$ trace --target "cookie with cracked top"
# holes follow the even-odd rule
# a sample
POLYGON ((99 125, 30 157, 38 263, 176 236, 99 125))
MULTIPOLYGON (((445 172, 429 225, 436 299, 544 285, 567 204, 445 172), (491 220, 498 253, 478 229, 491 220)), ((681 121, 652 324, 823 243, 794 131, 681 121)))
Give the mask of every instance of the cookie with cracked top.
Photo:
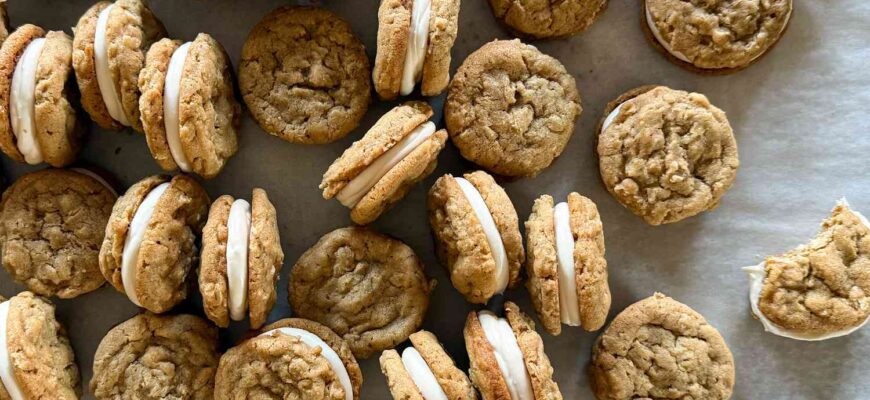
POLYGON ((502 0, 488 0, 495 17, 517 36, 538 39, 561 38, 568 37, 583 32, 596 21, 607 5, 608 0, 576 0, 554 1, 502 0))

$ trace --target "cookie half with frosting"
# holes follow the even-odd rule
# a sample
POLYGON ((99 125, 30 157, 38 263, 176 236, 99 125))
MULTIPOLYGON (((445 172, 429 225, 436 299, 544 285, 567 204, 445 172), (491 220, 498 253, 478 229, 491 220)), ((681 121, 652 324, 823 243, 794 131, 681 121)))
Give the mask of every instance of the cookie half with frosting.
POLYGON ((380 357, 381 370, 387 380, 390 392, 394 399, 419 400, 472 400, 478 397, 468 377, 463 371, 457 368, 453 360, 438 341, 435 334, 422 330, 410 335, 411 346, 407 347, 400 353, 395 350, 385 350, 380 357))

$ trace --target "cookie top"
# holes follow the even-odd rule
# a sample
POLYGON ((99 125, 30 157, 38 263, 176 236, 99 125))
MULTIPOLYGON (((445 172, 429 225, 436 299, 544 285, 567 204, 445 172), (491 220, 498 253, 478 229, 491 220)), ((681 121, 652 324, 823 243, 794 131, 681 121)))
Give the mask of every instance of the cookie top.
POLYGON ((607 4, 607 0, 581 0, 551 1, 530 3, 519 0, 488 0, 494 15, 514 33, 518 36, 536 39, 558 38, 570 36, 586 30, 598 17, 604 10, 607 4))
POLYGON ((201 318, 191 315, 161 316, 146 313, 135 316, 111 329, 101 341, 94 356, 93 375, 89 387, 97 399, 143 398, 211 399, 213 395, 214 379, 219 360, 218 341, 218 329, 201 318))
POLYGON ((346 340, 356 357, 364 358, 402 342, 421 326, 429 301, 429 295, 434 282, 430 283, 424 273, 422 263, 411 248, 397 240, 365 228, 351 227, 335 230, 325 235, 301 256, 291 271, 289 286, 289 302, 295 314, 324 324, 346 340))
POLYGON ((703 317, 689 307, 662 294, 656 294, 629 306, 618 315, 596 341, 589 370, 592 389, 598 399, 663 398, 728 399, 731 395, 735 377, 733 357, 724 340, 716 329, 707 323, 703 317), (650 365, 655 365, 655 372, 650 371, 650 365))
POLYGON ((239 72, 240 91, 249 110, 260 126, 269 133, 295 143, 318 144, 331 142, 343 137, 358 125, 369 105, 371 88, 369 79, 370 69, 364 47, 345 21, 328 10, 308 7, 288 6, 276 9, 261 20, 250 33, 242 50, 239 72))
POLYGON ((23 175, 4 192, 0 209, 0 251, 3 265, 15 281, 39 295, 72 298, 99 288, 105 281, 100 273, 98 261, 99 246, 104 236, 104 228, 109 218, 116 196, 105 186, 90 176, 70 170, 46 169, 23 175))
POLYGON ((470 399, 476 399, 476 393, 467 375, 463 371, 456 367, 455 362, 445 350, 434 334, 424 330, 413 333, 409 338, 413 346, 420 354, 435 376, 439 384, 447 396, 449 400, 470 399))
POLYGON ((605 111, 612 122, 599 130, 597 151, 601 176, 606 188, 621 204, 652 225, 672 223, 717 207, 721 197, 732 185, 739 165, 737 145, 733 132, 724 112, 711 104, 704 95, 658 86, 621 103, 615 115, 611 114, 615 108, 605 111))
POLYGON ((580 96, 574 79, 559 61, 518 40, 497 40, 486 44, 467 57, 458 70, 450 85, 445 106, 445 120, 450 137, 465 158, 497 174, 516 177, 533 177, 550 165, 562 152, 573 134, 575 121, 581 113, 580 96))
POLYGON ((458 18, 460 7, 460 0, 431 0, 431 6, 427 50, 423 65, 422 78, 420 85, 422 96, 436 96, 445 90, 450 80, 450 66, 452 58, 452 48, 458 33, 458 18))

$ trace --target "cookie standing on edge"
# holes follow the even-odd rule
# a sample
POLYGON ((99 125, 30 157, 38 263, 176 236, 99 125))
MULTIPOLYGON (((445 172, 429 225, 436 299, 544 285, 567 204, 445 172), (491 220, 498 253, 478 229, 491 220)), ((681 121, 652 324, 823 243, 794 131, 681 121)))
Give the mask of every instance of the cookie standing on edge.
POLYGON ((446 143, 447 133, 443 130, 436 130, 435 124, 428 120, 432 115, 432 109, 426 102, 411 101, 396 107, 384 114, 366 134, 343 153, 327 170, 320 185, 325 199, 335 198, 345 206, 351 208, 351 218, 356 224, 364 225, 372 222, 401 199, 418 182, 430 174, 436 167, 438 155, 446 143))
POLYGON ((574 35, 585 30, 594 22, 604 10, 608 2, 607 0, 571 0, 534 2, 519 0, 488 0, 494 15, 516 35, 536 39, 562 38, 574 35))
POLYGON ((427 331, 422 330, 410 335, 411 346, 407 347, 401 354, 395 350, 385 350, 379 358, 381 370, 387 380, 390 391, 395 400, 428 400, 435 399, 458 400, 472 400, 477 399, 477 395, 467 375, 461 370, 457 368, 453 360, 440 344, 434 334, 427 331))

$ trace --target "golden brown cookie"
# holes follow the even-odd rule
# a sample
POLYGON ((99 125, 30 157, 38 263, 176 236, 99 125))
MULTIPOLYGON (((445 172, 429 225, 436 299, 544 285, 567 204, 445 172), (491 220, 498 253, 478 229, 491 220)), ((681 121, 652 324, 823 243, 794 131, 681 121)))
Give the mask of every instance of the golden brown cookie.
POLYGON ((489 0, 489 3, 496 18, 517 36, 535 39, 562 38, 574 35, 585 30, 596 20, 606 7, 608 0, 576 0, 554 1, 514 0, 489 0))
POLYGON ((395 350, 385 350, 380 357, 381 370, 387 380, 393 399, 420 400, 445 397, 450 400, 469 400, 476 399, 477 395, 467 375, 457 367, 449 354, 445 351, 435 335, 427 331, 422 330, 410 335, 412 345, 404 350, 401 355, 395 350))
POLYGON ((8 13, 6 4, 6 0, 0 0, 0 44, 8 37, 9 33, 13 30, 10 25, 8 13))

